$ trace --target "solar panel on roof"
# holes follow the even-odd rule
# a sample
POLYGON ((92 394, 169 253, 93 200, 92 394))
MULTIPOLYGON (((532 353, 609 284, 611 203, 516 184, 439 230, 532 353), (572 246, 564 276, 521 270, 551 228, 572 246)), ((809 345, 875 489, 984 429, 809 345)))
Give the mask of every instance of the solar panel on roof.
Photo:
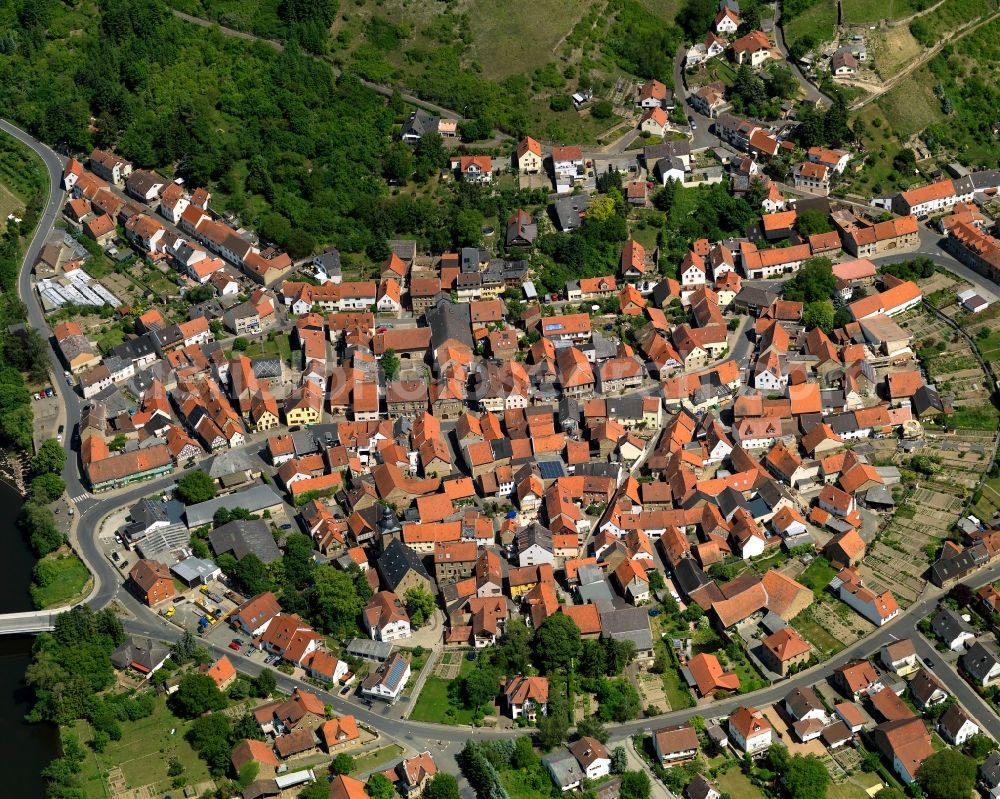
POLYGON ((565 475, 562 463, 557 461, 540 461, 538 464, 540 474, 543 479, 555 479, 565 475))
POLYGON ((406 660, 398 659, 393 663, 388 676, 387 681, 390 685, 394 685, 398 684, 402 677, 407 665, 406 660))

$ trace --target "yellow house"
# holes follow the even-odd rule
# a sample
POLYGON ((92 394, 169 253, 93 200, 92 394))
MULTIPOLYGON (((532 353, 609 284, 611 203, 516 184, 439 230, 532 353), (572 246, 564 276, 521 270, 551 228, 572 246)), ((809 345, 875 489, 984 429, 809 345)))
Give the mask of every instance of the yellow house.
POLYGON ((541 172, 543 167, 543 159, 540 143, 529 137, 525 137, 518 145, 516 152, 517 167, 519 172, 527 174, 537 174, 541 172))
POLYGON ((518 600, 538 585, 539 581, 539 566, 526 566, 518 568, 511 569, 509 575, 509 586, 511 599, 518 600))
POLYGON ((311 382, 307 380, 286 399, 285 412, 287 425, 308 425, 317 423, 321 419, 323 395, 321 389, 311 382))

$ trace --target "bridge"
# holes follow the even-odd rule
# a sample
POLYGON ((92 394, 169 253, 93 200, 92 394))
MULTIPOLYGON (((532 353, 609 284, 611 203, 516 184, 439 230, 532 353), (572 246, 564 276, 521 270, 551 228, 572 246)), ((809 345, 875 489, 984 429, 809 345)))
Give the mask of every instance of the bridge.
POLYGON ((69 606, 52 610, 0 614, 0 635, 32 634, 54 630, 56 616, 70 609, 69 606))

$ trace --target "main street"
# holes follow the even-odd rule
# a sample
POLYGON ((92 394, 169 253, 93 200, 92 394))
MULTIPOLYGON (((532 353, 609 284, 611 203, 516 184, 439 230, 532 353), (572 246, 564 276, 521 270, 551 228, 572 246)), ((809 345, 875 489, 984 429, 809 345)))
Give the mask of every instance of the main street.
MULTIPOLYGON (((767 705, 779 700, 791 690, 825 680, 836 668, 855 659, 869 656, 883 645, 904 636, 913 638, 921 655, 935 659, 916 629, 920 620, 930 613, 943 592, 928 585, 922 598, 889 624, 816 666, 768 688, 694 708, 667 713, 618 725, 611 730, 611 738, 618 741, 640 731, 687 720, 697 714, 723 718, 740 705, 767 705)), ((80 554, 95 576, 95 590, 87 602, 97 609, 116 601, 131 615, 123 621, 128 632, 170 642, 178 640, 182 632, 121 589, 122 575, 103 555, 97 539, 103 518, 143 497, 169 489, 176 479, 170 476, 79 503, 78 533, 80 554)), ((462 742, 472 737, 518 735, 520 730, 485 730, 400 720, 400 706, 378 706, 378 710, 318 689, 311 684, 279 673, 278 686, 287 693, 298 686, 316 693, 338 713, 352 713, 360 721, 397 739, 425 746, 428 741, 462 742)), ((47 147, 7 122, 0 121, 0 127, 32 148, 44 159, 51 181, 49 199, 38 228, 26 252, 18 286, 32 327, 47 334, 47 327, 37 299, 30 286, 31 267, 60 210, 63 195, 59 188, 63 161, 47 147)), ((1000 720, 938 657, 934 671, 988 732, 1000 739, 1000 720)), ((61 365, 54 351, 50 349, 57 385, 66 408, 68 430, 79 422, 80 402, 63 377, 61 365)), ((241 671, 254 676, 264 664, 209 643, 214 655, 226 654, 233 658, 241 671)), ((65 476, 71 493, 84 491, 75 458, 69 458, 65 476)), ((974 583, 980 585, 1000 579, 1000 564, 980 573, 974 583)), ((742 358, 752 344, 741 328, 733 355, 742 358)), ((951 262, 947 267, 961 274, 951 262)))

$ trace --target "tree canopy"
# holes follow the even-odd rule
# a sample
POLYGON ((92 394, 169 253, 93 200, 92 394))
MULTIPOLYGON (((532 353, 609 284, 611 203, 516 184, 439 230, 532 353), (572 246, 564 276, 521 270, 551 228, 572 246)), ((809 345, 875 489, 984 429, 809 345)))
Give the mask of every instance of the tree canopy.
POLYGON ((935 753, 925 760, 918 770, 917 781, 929 799, 967 799, 975 786, 977 771, 976 762, 958 750, 950 748, 945 748, 935 753))
POLYGON ((581 648, 580 630, 572 619, 564 614, 556 613, 549 616, 542 622, 535 635, 535 656, 544 674, 552 674, 558 670, 569 668, 571 660, 579 656, 581 648))
POLYGON ((217 488, 214 480, 202 470, 196 469, 185 474, 177 483, 177 493, 180 499, 187 505, 191 505, 207 501, 214 498, 217 493, 217 488))

